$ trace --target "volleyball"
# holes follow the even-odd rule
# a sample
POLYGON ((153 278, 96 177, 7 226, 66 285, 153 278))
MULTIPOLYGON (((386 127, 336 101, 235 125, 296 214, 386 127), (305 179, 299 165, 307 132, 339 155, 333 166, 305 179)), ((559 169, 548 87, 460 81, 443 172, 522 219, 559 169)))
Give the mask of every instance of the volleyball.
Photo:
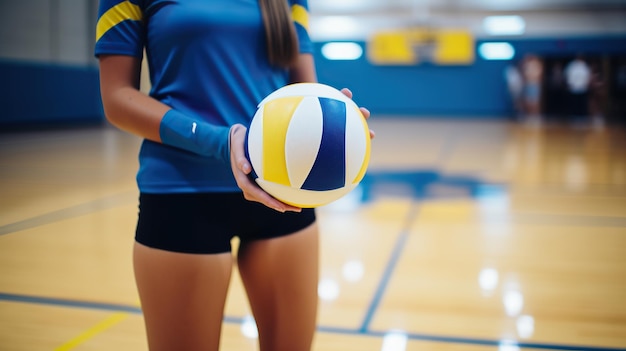
POLYGON ((261 188, 279 200, 291 205, 304 208, 313 208, 328 204, 346 195, 358 185, 365 175, 370 159, 371 142, 367 123, 357 105, 337 89, 320 83, 298 83, 285 86, 273 92, 260 102, 248 130, 246 151, 253 169, 252 176, 261 188))

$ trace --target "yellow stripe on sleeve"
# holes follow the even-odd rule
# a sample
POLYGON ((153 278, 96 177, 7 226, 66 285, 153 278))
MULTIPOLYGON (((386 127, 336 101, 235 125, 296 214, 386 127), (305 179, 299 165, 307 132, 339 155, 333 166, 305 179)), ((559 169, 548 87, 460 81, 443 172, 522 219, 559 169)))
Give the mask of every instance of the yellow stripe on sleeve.
POLYGON ((309 29, 309 15, 307 9, 301 5, 293 5, 291 9, 292 13, 292 17, 295 22, 300 24, 302 26, 308 31, 309 29))
POLYGON ((124 1, 113 7, 104 13, 99 19, 96 28, 96 42, 109 30, 123 21, 128 20, 133 20, 138 21, 142 19, 142 13, 139 6, 131 3, 130 1, 124 1))

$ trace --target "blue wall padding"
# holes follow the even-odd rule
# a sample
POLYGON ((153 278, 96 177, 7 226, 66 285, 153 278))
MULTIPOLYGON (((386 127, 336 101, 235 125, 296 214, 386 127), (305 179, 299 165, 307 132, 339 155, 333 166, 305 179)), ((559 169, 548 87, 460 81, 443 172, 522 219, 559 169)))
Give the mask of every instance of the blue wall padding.
POLYGON ((0 61, 0 125, 9 125, 33 123, 79 122, 104 121, 100 96, 98 71, 96 67, 78 67, 44 64, 0 61))

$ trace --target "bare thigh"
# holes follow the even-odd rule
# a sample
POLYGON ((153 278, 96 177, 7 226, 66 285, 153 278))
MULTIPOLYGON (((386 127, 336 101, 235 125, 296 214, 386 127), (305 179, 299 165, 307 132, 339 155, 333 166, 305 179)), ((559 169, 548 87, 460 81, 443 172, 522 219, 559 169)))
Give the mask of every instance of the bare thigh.
POLYGON ((168 350, 218 350, 226 295, 231 274, 233 259, 230 253, 208 255, 177 253, 150 248, 135 242, 134 253, 134 262, 135 276, 144 316, 149 347, 151 351, 168 350))
POLYGON ((291 235, 241 244, 238 255, 238 264, 240 273, 249 298, 252 311, 258 326, 260 347, 261 351, 307 351, 311 348, 316 327, 317 307, 317 286, 319 274, 319 237, 317 223, 291 235))

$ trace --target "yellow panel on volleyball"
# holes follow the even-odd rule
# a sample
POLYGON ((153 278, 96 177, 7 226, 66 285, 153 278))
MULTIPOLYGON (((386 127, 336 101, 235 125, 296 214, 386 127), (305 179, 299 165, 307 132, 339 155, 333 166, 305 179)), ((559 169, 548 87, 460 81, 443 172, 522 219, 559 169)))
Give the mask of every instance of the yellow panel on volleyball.
POLYGON ((269 102, 264 105, 264 115, 272 116, 272 118, 263 118, 263 133, 264 153, 269 156, 263 158, 263 167, 266 179, 275 183, 290 186, 285 155, 285 144, 288 127, 295 110, 303 99, 300 95, 294 97, 283 97, 269 102))
MULTIPOLYGON (((371 141, 368 137, 364 140, 365 144, 365 151, 364 160, 361 165, 359 171, 355 177, 351 182, 353 184, 359 184, 364 177, 368 167, 371 154, 371 141)), ((364 131, 364 134, 369 136, 369 126, 364 118, 360 120, 364 131)), ((356 112, 361 115, 360 109, 355 108, 356 112)))

